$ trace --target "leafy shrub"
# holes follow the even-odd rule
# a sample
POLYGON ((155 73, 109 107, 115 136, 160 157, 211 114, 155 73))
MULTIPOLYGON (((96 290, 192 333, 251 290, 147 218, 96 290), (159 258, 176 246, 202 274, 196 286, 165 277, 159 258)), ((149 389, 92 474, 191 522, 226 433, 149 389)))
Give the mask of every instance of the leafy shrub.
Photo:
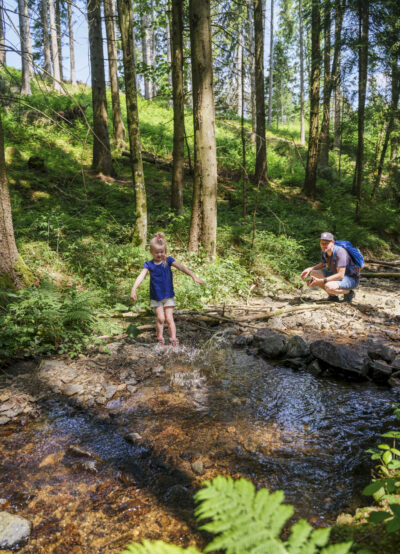
POLYGON ((89 292, 78 292, 75 287, 60 291, 52 283, 44 283, 41 288, 29 288, 13 293, 5 293, 7 301, 4 314, 0 316, 0 357, 5 357, 17 354, 40 354, 54 351, 74 353, 79 351, 88 343, 96 325, 94 309, 99 302, 89 292))
MULTIPOLYGON (((206 482, 205 487, 195 494, 195 499, 199 504, 195 512, 198 520, 211 520, 200 527, 216 536, 203 552, 224 550, 228 554, 254 554, 258 553, 269 554, 345 554, 350 551, 351 542, 327 546, 331 529, 327 528, 314 530, 304 519, 292 525, 290 537, 285 541, 280 538, 284 526, 295 511, 292 506, 283 504, 284 496, 283 490, 270 493, 266 488, 256 492, 253 484, 245 479, 235 481, 218 475, 212 482, 206 482)), ((121 554, 172 554, 182 552, 193 554, 200 552, 193 546, 185 550, 180 547, 166 544, 160 541, 154 542, 144 541, 142 545, 135 543, 130 544, 121 554)))

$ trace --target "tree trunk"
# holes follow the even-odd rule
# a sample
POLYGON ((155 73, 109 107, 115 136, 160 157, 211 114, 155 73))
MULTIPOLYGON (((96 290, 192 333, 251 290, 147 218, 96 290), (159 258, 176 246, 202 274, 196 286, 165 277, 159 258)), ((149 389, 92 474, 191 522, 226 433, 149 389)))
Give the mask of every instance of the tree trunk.
POLYGON ((31 75, 31 51, 29 51, 28 37, 29 29, 29 23, 28 8, 26 0, 18 0, 19 23, 20 31, 21 52, 22 64, 22 74, 21 95, 30 95, 31 93, 30 79, 31 75))
POLYGON ((131 154, 132 172, 135 191, 135 230, 133 242, 137 245, 144 249, 146 247, 147 235, 147 205, 141 148, 137 94, 134 38, 133 33, 133 21, 132 4, 130 0, 117 0, 120 29, 121 34, 126 95, 127 118, 128 126, 128 132, 131 154))
POLYGON ((322 118, 321 128, 319 138, 319 163, 320 167, 325 168, 329 166, 329 138, 330 116, 331 82, 331 4, 330 0, 325 0, 323 24, 324 34, 324 74, 322 118))
POLYGON ((255 177, 256 183, 261 185, 267 183, 267 162, 266 143, 265 120, 265 102, 264 79, 264 44, 263 21, 264 17, 263 10, 263 0, 253 0, 254 4, 254 19, 255 41, 255 71, 256 93, 256 151, 255 177))
POLYGON ((247 0, 247 10, 248 32, 248 47, 247 45, 249 60, 250 84, 250 90, 251 117, 252 125, 251 142, 254 143, 256 139, 256 119, 255 96, 255 55, 254 32, 254 17, 253 0, 247 0))
POLYGON ((385 136, 380 157, 377 174, 372 194, 372 198, 376 197, 377 190, 380 184, 383 170, 384 162, 391 135, 395 125, 395 121, 398 116, 399 90, 400 88, 400 71, 398 63, 398 55, 396 50, 396 54, 393 54, 394 58, 391 65, 392 65, 391 93, 391 102, 389 114, 389 119, 387 124, 385 136))
POLYGON ((63 66, 62 40, 61 23, 61 16, 62 0, 56 0, 55 7, 56 24, 57 44, 59 57, 60 75, 60 79, 62 83, 64 81, 63 66))
POLYGON ((76 80, 75 59, 74 42, 73 19, 72 6, 70 2, 67 3, 68 15, 68 19, 69 39, 70 61, 70 78, 72 86, 76 86, 77 83, 76 80))
POLYGON ((302 0, 299 0, 299 35, 300 75, 300 144, 303 145, 305 144, 305 131, 304 108, 304 61, 303 38, 303 13, 302 0))
POLYGON ((53 63, 53 78, 54 90, 58 92, 62 91, 61 81, 60 66, 60 61, 57 40, 57 36, 55 14, 55 9, 54 0, 48 0, 49 13, 50 31, 51 46, 53 63))
POLYGON ((148 13, 144 12, 141 19, 142 27, 142 62, 144 66, 145 73, 144 78, 144 95, 145 99, 151 99, 152 95, 151 84, 151 79, 149 79, 148 71, 150 67, 151 51, 151 38, 149 26, 149 18, 148 13))
POLYGON ((312 0, 311 23, 311 71, 310 94, 310 124, 307 161, 304 186, 304 193, 309 197, 314 198, 316 193, 317 164, 318 160, 318 134, 319 112, 320 82, 320 9, 319 0, 312 0))
POLYGON ((90 56, 92 85, 93 127, 94 134, 93 139, 93 156, 92 167, 95 171, 110 175, 114 174, 112 163, 108 130, 108 122, 104 68, 103 45, 100 6, 100 0, 87 0, 90 56))
POLYGON ((214 101, 213 88, 213 69, 211 43, 210 0, 189 0, 189 11, 191 48, 193 107, 195 155, 193 208, 189 244, 189 250, 197 250, 200 241, 209 258, 214 258, 216 251, 217 208, 217 172, 214 101))
POLYGON ((0 289, 5 290, 11 288, 20 288, 24 286, 33 284, 33 276, 24 263, 18 254, 14 236, 11 207, 6 170, 4 150, 4 140, 1 116, 0 114, 0 289))
POLYGON ((4 4, 4 0, 0 0, 0 66, 2 66, 6 65, 6 58, 5 37, 5 27, 4 4))
POLYGON ((269 70, 269 91, 268 96, 269 94, 268 101, 268 128, 271 128, 272 122, 272 104, 273 82, 273 45, 274 27, 273 29, 274 21, 274 0, 271 0, 270 26, 270 47, 269 70))
POLYGON ((184 120, 184 95, 183 72, 183 0, 172 0, 171 7, 171 27, 172 31, 171 42, 172 76, 173 110, 174 124, 173 147, 173 165, 171 195, 171 208, 179 214, 183 214, 184 210, 183 205, 184 152, 185 123, 184 120))
POLYGON ((50 77, 52 72, 51 63, 51 55, 49 37, 49 31, 48 8, 48 0, 41 0, 41 15, 42 19, 43 39, 44 63, 44 69, 46 77, 50 77))
POLYGON ((237 70, 236 73, 237 77, 236 81, 237 99, 237 107, 236 111, 238 116, 241 116, 242 106, 242 70, 243 48, 243 37, 241 20, 239 21, 238 38, 238 46, 237 51, 236 66, 237 70))
MULTIPOLYGON (((172 0, 168 0, 168 15, 166 19, 166 27, 167 49, 167 62, 169 70, 168 71, 168 84, 172 91, 172 52, 171 29, 171 7, 170 5, 172 0)), ((171 97, 169 101, 171 104, 171 97)))
POLYGON ((113 138, 117 147, 121 147, 125 144, 126 133, 121 114, 117 70, 118 57, 117 52, 117 45, 115 29, 115 8, 113 0, 104 0, 104 9, 107 40, 109 73, 111 89, 113 129, 113 138))
POLYGON ((243 53, 242 49, 241 70, 241 99, 242 103, 241 108, 241 131, 242 153, 242 183, 243 205, 243 217, 245 218, 247 214, 247 183, 248 177, 247 172, 246 149, 246 142, 245 119, 245 99, 244 101, 245 93, 245 65, 243 53))
POLYGON ((369 0, 359 0, 359 70, 358 93, 359 102, 358 103, 358 138, 356 160, 356 164, 353 182, 353 193, 356 197, 356 221, 360 222, 361 192, 361 186, 363 173, 364 153, 364 122, 368 67, 368 42, 369 20, 369 0))
POLYGON ((151 0, 150 4, 151 8, 151 42, 150 46, 151 52, 151 66, 152 72, 151 93, 151 97, 154 98, 157 96, 157 87, 155 78, 156 60, 156 38, 155 34, 154 11, 154 4, 153 0, 151 0))

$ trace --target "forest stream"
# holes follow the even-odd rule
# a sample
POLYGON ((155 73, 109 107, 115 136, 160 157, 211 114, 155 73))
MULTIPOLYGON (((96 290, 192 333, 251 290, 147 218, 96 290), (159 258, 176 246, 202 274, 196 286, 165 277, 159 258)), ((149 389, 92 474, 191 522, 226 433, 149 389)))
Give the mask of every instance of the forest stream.
MULTIPOLYGON (((178 544, 203 546, 207 541, 194 520, 192 495, 203 483, 219 474, 250 478, 258 487, 285 490, 286 500, 295 506, 295 517, 304 517, 317 527, 332 524, 341 511, 353 511, 364 502, 361 491, 369 481, 372 464, 364 450, 377 444, 380 434, 395 425, 390 404, 400 400, 400 386, 380 386, 368 380, 351 380, 294 369, 262 358, 252 346, 234 348, 235 338, 257 330, 223 323, 213 327, 177 317, 181 343, 177 349, 155 347, 151 330, 134 340, 124 336, 108 343, 109 353, 99 351, 74 359, 21 360, 3 370, 0 377, 0 417, 10 417, 0 425, 0 504, 4 510, 27 517, 33 524, 30 540, 19 549, 25 553, 117 553, 132 540, 159 539, 178 544)), ((322 308, 273 318, 257 325, 299 335, 308 340, 320 338, 345 344, 360 353, 373 342, 398 350, 400 298, 391 285, 366 285, 353 305, 320 304, 322 308)), ((272 310, 282 305, 290 306, 294 298, 256 300, 248 307, 267 306, 272 310)), ((309 305, 323 301, 319 290, 302 299, 309 305)))

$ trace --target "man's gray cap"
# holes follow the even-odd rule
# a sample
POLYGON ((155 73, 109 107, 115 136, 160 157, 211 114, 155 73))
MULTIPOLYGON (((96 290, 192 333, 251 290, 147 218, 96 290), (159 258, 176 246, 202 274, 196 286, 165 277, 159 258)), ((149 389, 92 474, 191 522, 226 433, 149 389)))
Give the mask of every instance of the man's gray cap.
POLYGON ((334 239, 334 237, 332 233, 327 232, 323 232, 320 237, 320 240, 326 240, 333 241, 334 239))

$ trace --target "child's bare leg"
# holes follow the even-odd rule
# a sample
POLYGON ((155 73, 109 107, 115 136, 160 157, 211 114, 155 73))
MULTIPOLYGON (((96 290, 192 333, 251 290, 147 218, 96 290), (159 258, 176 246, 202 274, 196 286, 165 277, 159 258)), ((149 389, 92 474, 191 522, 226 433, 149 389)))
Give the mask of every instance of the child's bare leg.
POLYGON ((168 326, 169 335, 171 340, 175 340, 176 338, 176 327, 173 316, 173 306, 166 306, 168 307, 164 307, 165 319, 168 326))
POLYGON ((157 337, 158 339, 163 338, 163 330, 165 318, 164 315, 164 310, 163 306, 160 306, 156 308, 156 327, 157 337))

